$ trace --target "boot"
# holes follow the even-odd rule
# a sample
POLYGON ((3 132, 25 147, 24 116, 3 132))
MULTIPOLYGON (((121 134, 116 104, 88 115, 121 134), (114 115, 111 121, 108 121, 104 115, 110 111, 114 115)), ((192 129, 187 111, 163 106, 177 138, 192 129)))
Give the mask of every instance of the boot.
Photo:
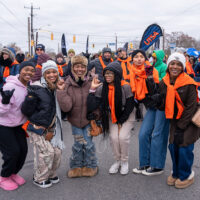
POLYGON ((192 184, 194 183, 194 172, 193 170, 189 177, 185 180, 181 181, 180 179, 177 179, 175 183, 175 187, 178 189, 183 189, 188 187, 192 184))
POLYGON ((67 174, 69 178, 73 178, 80 177, 82 176, 82 172, 81 168, 72 168, 74 169, 70 169, 67 174))
POLYGON ((82 169, 82 176, 89 177, 91 177, 96 175, 98 171, 98 167, 94 168, 90 168, 84 167, 82 169))
POLYGON ((167 179, 167 185, 172 186, 174 186, 177 179, 178 178, 174 178, 171 174, 167 179))

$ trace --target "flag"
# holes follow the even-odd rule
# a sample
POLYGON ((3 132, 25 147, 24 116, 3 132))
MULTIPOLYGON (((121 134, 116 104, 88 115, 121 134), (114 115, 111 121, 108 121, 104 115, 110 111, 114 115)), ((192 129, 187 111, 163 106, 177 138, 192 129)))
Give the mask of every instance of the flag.
POLYGON ((64 32, 61 39, 61 46, 62 54, 66 56, 67 56, 67 52, 66 45, 64 32))
POLYGON ((146 51, 149 47, 155 43, 160 37, 161 36, 163 36, 162 30, 160 26, 156 24, 151 24, 153 25, 148 26, 143 35, 141 40, 139 48, 146 51))

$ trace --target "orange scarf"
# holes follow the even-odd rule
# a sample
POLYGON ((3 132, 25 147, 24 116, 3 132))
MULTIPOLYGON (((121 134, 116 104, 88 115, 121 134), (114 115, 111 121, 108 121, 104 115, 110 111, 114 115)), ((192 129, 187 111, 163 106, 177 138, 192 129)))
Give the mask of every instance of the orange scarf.
POLYGON ((8 66, 7 65, 4 69, 3 76, 5 78, 9 76, 10 74, 10 70, 8 66))
MULTIPOLYGON (((6 65, 4 69, 3 76, 4 78, 8 77, 10 74, 10 68, 7 66, 6 65)), ((11 65, 11 67, 16 64, 18 63, 13 62, 11 65)))
MULTIPOLYGON (((180 119, 181 116, 184 110, 184 106, 182 101, 177 91, 177 89, 186 85, 190 85, 191 84, 196 86, 197 89, 197 83, 189 76, 185 73, 181 73, 177 78, 174 85, 171 85, 170 82, 170 77, 169 73, 167 73, 163 80, 167 87, 166 101, 165 106, 165 114, 167 119, 173 119, 174 113, 174 106, 175 100, 178 109, 178 113, 176 117, 176 119, 180 119)), ((199 101, 198 96, 197 94, 197 101, 199 101)))
POLYGON ((109 104, 111 112, 111 117, 112 123, 116 123, 117 121, 117 119, 115 113, 115 89, 114 85, 109 85, 108 88, 109 88, 108 97, 109 104))
MULTIPOLYGON (((135 97, 134 98, 138 100, 141 100, 145 98, 146 94, 148 94, 148 90, 146 84, 146 80, 147 78, 145 70, 145 64, 137 67, 136 67, 133 63, 132 68, 130 75, 130 84, 132 91, 133 92, 135 93, 135 97)), ((154 67, 153 69, 153 77, 155 82, 158 83, 159 83, 159 77, 158 72, 154 67)))
POLYGON ((59 65, 57 64, 58 69, 60 76, 63 76, 63 67, 66 66, 66 63, 62 65, 59 65))
POLYGON ((130 64, 131 58, 129 57, 125 60, 123 60, 119 58, 117 60, 121 62, 122 71, 123 75, 122 73, 123 76, 123 79, 126 80, 130 80, 130 76, 131 66, 131 62, 130 64), (126 64, 127 62, 127 66, 126 68, 126 64), (128 70, 129 74, 127 72, 128 70))
POLYGON ((16 60, 13 60, 15 61, 11 64, 14 65, 18 64, 20 63, 16 60))
POLYGON ((188 60, 185 65, 186 65, 186 73, 190 75, 191 74, 193 74, 195 78, 195 73, 190 62, 188 60))
POLYGON ((42 69, 42 66, 38 64, 37 63, 36 68, 42 69))
MULTIPOLYGON (((99 56, 99 60, 103 68, 103 70, 106 66, 103 61, 102 56, 99 56)), ((110 61, 113 62, 113 59, 111 57, 110 61)))
POLYGON ((30 121, 27 120, 22 126, 22 130, 23 128, 26 134, 26 137, 30 137, 29 136, 27 132, 27 129, 30 122, 30 121))
MULTIPOLYGON (((117 121, 117 119, 115 113, 115 89, 114 85, 108 85, 109 90, 108 95, 108 99, 109 105, 111 112, 111 117, 112 123, 116 123, 117 121)), ((129 84, 129 83, 125 81, 121 81, 121 86, 126 85, 124 84, 129 84)))

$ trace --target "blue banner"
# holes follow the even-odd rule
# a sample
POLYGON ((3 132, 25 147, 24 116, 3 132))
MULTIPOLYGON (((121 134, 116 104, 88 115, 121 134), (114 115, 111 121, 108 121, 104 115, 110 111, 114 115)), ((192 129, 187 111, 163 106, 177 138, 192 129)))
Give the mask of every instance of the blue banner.
POLYGON ((160 26, 156 24, 151 24, 153 25, 148 26, 143 35, 140 43, 140 47, 139 48, 146 51, 149 47, 159 40, 160 36, 162 36, 163 35, 162 30, 160 26))

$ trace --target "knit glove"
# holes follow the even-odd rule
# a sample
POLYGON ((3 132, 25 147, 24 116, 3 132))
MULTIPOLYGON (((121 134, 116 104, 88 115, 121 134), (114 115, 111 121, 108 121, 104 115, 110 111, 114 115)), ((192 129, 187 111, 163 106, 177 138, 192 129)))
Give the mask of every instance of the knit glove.
POLYGON ((178 146, 182 144, 183 144, 184 140, 184 130, 177 127, 174 134, 174 144, 178 146))
POLYGON ((2 98, 2 104, 9 104, 10 102, 10 100, 15 90, 16 89, 10 90, 12 91, 8 90, 3 91, 3 88, 1 88, 0 91, 2 98))
POLYGON ((84 56, 88 59, 89 59, 91 54, 82 52, 83 56, 84 56))

